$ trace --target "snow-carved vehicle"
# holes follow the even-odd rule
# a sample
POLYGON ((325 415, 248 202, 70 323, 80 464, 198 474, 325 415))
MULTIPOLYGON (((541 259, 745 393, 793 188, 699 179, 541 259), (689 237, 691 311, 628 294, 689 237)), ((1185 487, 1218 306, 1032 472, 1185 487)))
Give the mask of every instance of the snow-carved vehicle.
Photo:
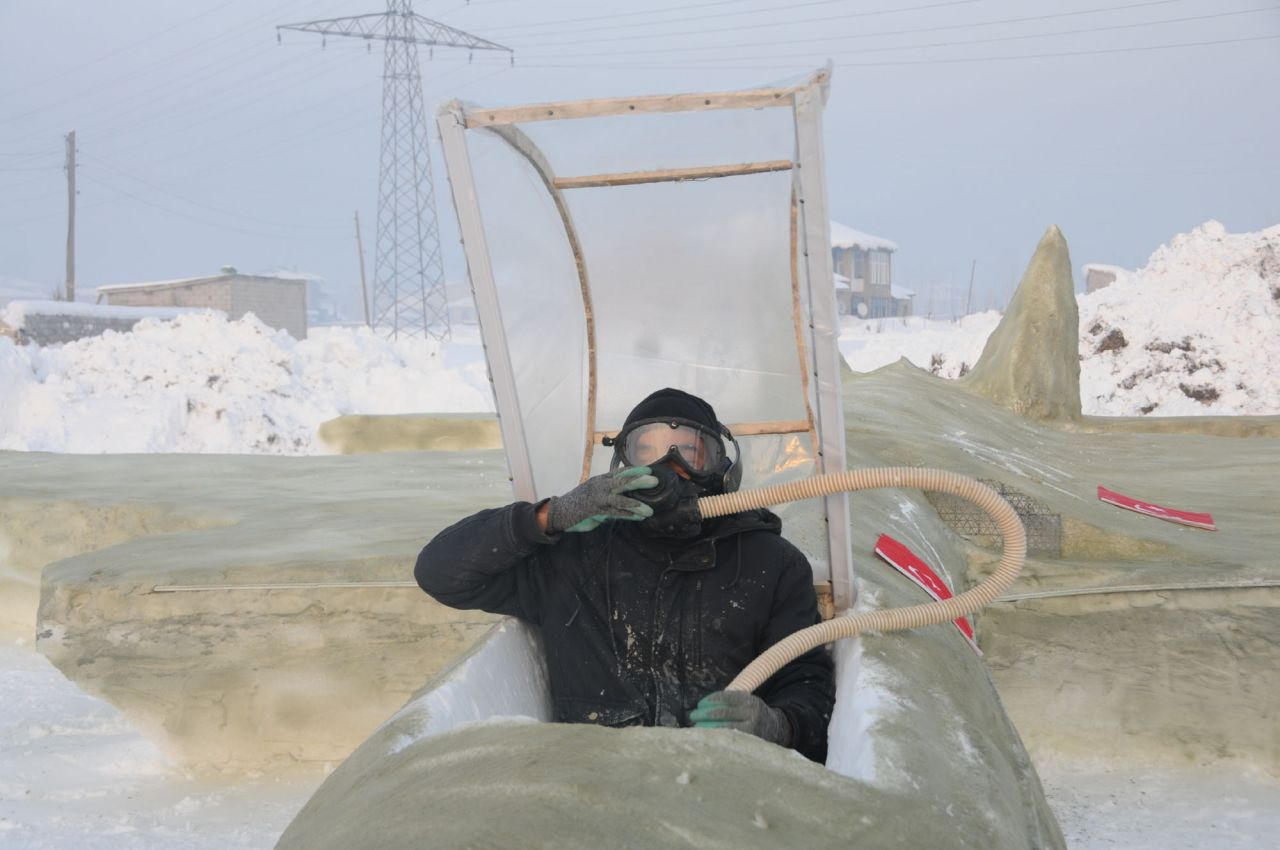
MULTIPOLYGON (((566 490, 609 464, 600 439, 617 430, 639 391, 674 385, 711 399, 741 444, 744 488, 789 484, 846 470, 846 401, 842 400, 821 125, 830 69, 789 84, 732 92, 605 99, 490 108, 448 103, 438 117, 516 498, 531 501, 566 490)), ((611 729, 553 724, 539 636, 519 622, 507 621, 426 686, 331 775, 279 841, 278 848, 689 846, 1062 847, 1062 838, 1019 737, 1006 716, 975 646, 950 624, 921 629, 890 653, 854 637, 834 644, 838 689, 825 768, 755 739, 705 730, 611 729)), ((826 619, 919 602, 918 589, 882 565, 868 566, 871 547, 855 559, 847 492, 779 505, 786 536, 808 555, 826 619)), ((960 557, 918 494, 878 494, 867 501, 885 516, 883 529, 917 545, 930 538, 945 578, 948 559, 960 557)))

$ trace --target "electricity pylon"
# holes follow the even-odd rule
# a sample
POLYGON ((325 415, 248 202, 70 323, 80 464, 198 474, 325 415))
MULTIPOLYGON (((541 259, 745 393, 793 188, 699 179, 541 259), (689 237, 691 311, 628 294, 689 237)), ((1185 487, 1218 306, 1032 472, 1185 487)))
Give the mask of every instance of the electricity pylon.
POLYGON ((428 135, 417 49, 419 45, 465 48, 471 50, 499 50, 513 53, 510 49, 414 13, 411 0, 388 0, 386 12, 281 25, 276 30, 291 30, 360 38, 385 42, 380 167, 372 320, 374 328, 391 336, 422 334, 438 339, 449 338, 450 326, 428 144, 428 135))

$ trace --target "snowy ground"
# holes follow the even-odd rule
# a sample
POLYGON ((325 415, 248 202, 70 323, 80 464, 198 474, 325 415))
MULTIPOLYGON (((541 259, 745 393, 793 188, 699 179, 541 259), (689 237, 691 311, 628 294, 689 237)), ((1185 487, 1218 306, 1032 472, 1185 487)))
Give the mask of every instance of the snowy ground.
MULTIPOLYGON (((172 322, 147 321, 132 332, 43 349, 0 342, 0 449, 76 452, 234 452, 313 454, 325 451, 313 436, 321 421, 344 413, 467 412, 493 409, 475 328, 461 330, 452 342, 387 341, 361 330, 319 329, 301 343, 248 319, 233 323, 198 314, 172 322)), ((205 850, 266 850, 321 781, 317 778, 222 780, 193 777, 172 766, 112 708, 80 691, 26 645, 0 647, 0 850, 205 850)), ((1212 221, 1155 252, 1147 266, 1080 300, 1083 405, 1086 412, 1101 415, 1280 414, 1280 225, 1255 234, 1230 235, 1212 221)), ((1039 769, 1072 848, 1154 850, 1272 847, 1280 828, 1280 780, 1227 767, 1177 770, 1041 760, 1039 769)), ((845 320, 839 348, 854 370, 867 371, 903 358, 951 379, 973 365, 1000 316, 986 312, 955 322, 917 319, 845 320)))
POLYGON ((1274 846, 1280 823, 1280 778, 1270 777, 1250 767, 1210 766, 1192 769, 1160 765, 1136 766, 1056 759, 1036 760, 1037 769, 1070 848, 1081 850, 1120 848, 1124 850, 1261 850, 1274 846))
POLYGON ((174 767, 111 706, 80 691, 41 656, 24 647, 0 646, 0 847, 4 850, 268 850, 317 786, 322 777, 279 779, 265 777, 232 782, 194 777, 174 767))
MULTIPOLYGON (((173 767, 110 706, 79 691, 39 655, 20 647, 0 647, 0 765, 0 850, 268 850, 321 781, 321 777, 260 778, 231 782, 190 776, 173 767)), ((1075 850, 1262 850, 1280 831, 1280 779, 1229 766, 1177 770, 1154 765, 1147 768, 1041 758, 1036 765, 1071 848, 1075 850)))

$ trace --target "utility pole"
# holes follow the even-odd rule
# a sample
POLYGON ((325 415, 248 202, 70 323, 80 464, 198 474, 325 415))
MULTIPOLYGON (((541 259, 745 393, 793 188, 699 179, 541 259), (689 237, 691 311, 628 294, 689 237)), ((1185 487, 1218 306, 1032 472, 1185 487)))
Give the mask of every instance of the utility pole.
POLYGON ((73 129, 66 137, 66 164, 68 195, 68 227, 67 236, 65 294, 68 302, 75 302, 75 226, 76 192, 75 182, 76 174, 76 134, 73 129))
POLYGON ((360 279, 362 300, 362 304, 366 326, 372 327, 366 282, 365 266, 358 211, 355 211, 355 233, 359 262, 360 279))
POLYGON ((972 296, 974 278, 974 274, 976 270, 976 259, 973 259, 971 266, 971 272, 969 281, 968 292, 966 299, 965 316, 969 315, 972 296))
POLYGON ((442 340, 451 335, 428 144, 428 130, 417 51, 418 45, 452 47, 513 52, 505 47, 416 14, 410 0, 387 0, 386 12, 276 26, 278 38, 283 30, 362 38, 371 46, 372 40, 384 41, 383 102, 372 326, 391 336, 419 333, 442 340))

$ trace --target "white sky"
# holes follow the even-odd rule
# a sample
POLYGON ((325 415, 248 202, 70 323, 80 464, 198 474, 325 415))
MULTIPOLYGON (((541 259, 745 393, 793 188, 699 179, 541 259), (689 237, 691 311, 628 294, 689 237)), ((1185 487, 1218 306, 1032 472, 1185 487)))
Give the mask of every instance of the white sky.
MULTIPOLYGON (((745 87, 802 73, 833 59, 836 69, 826 116, 828 182, 834 219, 897 242, 895 281, 941 303, 944 287, 963 295, 972 259, 977 259, 975 309, 1005 302, 1046 226, 1058 223, 1070 243, 1073 261, 1137 266, 1167 237, 1215 217, 1231 231, 1252 231, 1280 222, 1280 164, 1272 154, 1280 134, 1274 94, 1280 81, 1280 4, 1274 0, 793 0, 719 0, 715 2, 560 0, 418 0, 417 12, 516 49, 516 65, 502 56, 440 52, 422 67, 428 108, 451 96, 492 103, 745 87)), ((282 265, 306 268, 354 294, 359 283, 351 215, 359 209, 371 276, 379 147, 381 55, 356 41, 289 33, 277 46, 275 24, 382 11, 381 0, 114 0, 110 3, 1 0, 0 5, 0 274, 58 284, 65 269, 64 133, 77 129, 79 155, 77 286, 199 275, 229 263, 247 272, 282 265)), ((464 274, 438 148, 432 147, 447 274, 464 274)))

